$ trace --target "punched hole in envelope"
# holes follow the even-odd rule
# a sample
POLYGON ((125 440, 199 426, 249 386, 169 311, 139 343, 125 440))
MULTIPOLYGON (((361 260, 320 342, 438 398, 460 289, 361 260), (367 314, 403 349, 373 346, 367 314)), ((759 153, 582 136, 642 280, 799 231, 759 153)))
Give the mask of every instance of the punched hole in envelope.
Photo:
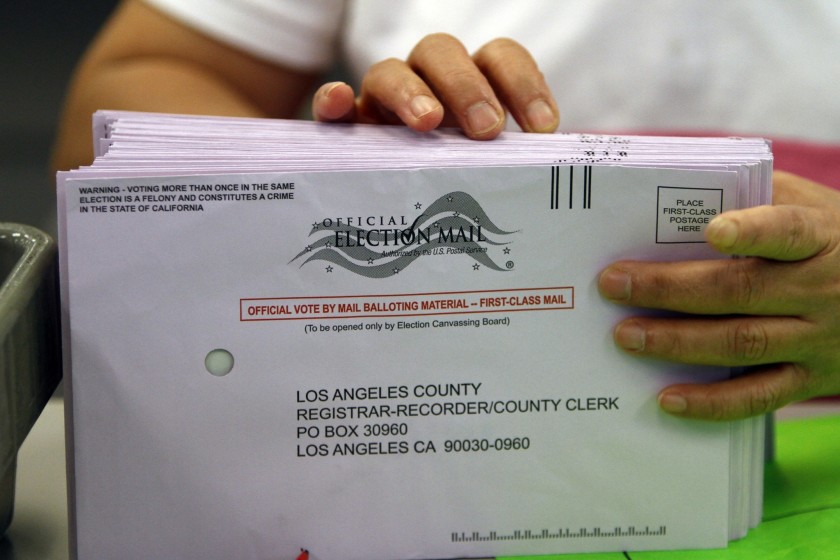
POLYGON ((234 365, 234 357, 228 350, 222 349, 213 349, 206 355, 204 363, 208 372, 213 375, 219 377, 227 375, 232 369, 234 365))

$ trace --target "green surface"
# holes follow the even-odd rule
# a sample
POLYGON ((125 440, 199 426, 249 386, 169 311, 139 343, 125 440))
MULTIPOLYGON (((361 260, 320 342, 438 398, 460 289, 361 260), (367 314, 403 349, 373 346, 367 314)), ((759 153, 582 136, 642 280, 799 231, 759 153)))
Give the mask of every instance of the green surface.
POLYGON ((776 424, 776 460, 766 466, 763 522, 744 538, 733 542, 725 549, 552 555, 517 557, 517 560, 575 560, 801 560, 840 560, 840 415, 782 422, 776 424))

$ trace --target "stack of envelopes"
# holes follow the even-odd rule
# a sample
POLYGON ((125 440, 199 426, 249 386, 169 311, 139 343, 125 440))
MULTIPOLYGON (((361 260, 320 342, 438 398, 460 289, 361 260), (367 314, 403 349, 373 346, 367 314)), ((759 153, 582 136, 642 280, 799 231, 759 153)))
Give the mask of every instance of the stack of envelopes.
POLYGON ((58 174, 60 243, 71 457, 71 510, 74 552, 81 558, 292 559, 305 548, 315 560, 446 558, 569 552, 723 547, 759 522, 762 501, 763 419, 713 424, 676 419, 659 411, 655 394, 670 383, 717 381, 738 373, 725 368, 674 364, 630 357, 614 346, 611 330, 622 317, 648 312, 606 302, 595 289, 599 271, 617 259, 673 260, 723 258, 704 242, 705 225, 721 212, 770 202, 772 155, 764 139, 505 134, 491 142, 473 142, 451 129, 419 134, 397 127, 110 112, 100 112, 93 118, 97 158, 92 166, 58 174))

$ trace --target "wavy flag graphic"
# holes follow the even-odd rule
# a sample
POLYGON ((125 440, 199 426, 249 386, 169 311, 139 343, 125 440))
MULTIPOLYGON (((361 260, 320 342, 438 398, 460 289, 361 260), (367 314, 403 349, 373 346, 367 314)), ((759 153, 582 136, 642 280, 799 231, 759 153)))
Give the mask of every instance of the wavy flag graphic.
MULTIPOLYGON (((513 266, 510 260, 506 266, 500 266, 487 253, 487 246, 501 246, 509 243, 489 239, 488 235, 503 237, 517 232, 501 230, 490 218, 478 202, 469 194, 457 190, 440 197, 414 219, 413 223, 406 227, 383 227, 367 229, 327 219, 313 225, 309 235, 317 237, 295 256, 289 263, 305 257, 300 267, 314 261, 324 261, 369 278, 387 278, 399 273, 417 259, 447 252, 464 254, 476 261, 473 266, 476 270, 482 266, 497 271, 507 271, 513 266)), ((333 271, 329 265, 327 271, 333 271)))

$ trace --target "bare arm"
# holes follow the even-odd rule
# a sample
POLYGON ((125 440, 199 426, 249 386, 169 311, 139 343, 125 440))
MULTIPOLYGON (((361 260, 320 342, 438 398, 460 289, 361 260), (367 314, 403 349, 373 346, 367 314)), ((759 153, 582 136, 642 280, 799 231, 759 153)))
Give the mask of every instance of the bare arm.
POLYGON ((274 65, 211 39, 175 21, 137 0, 126 0, 116 10, 82 59, 69 88, 54 150, 53 168, 66 169, 89 163, 92 158, 90 125, 92 113, 99 109, 113 109, 241 116, 294 117, 315 80, 316 76, 274 65))

